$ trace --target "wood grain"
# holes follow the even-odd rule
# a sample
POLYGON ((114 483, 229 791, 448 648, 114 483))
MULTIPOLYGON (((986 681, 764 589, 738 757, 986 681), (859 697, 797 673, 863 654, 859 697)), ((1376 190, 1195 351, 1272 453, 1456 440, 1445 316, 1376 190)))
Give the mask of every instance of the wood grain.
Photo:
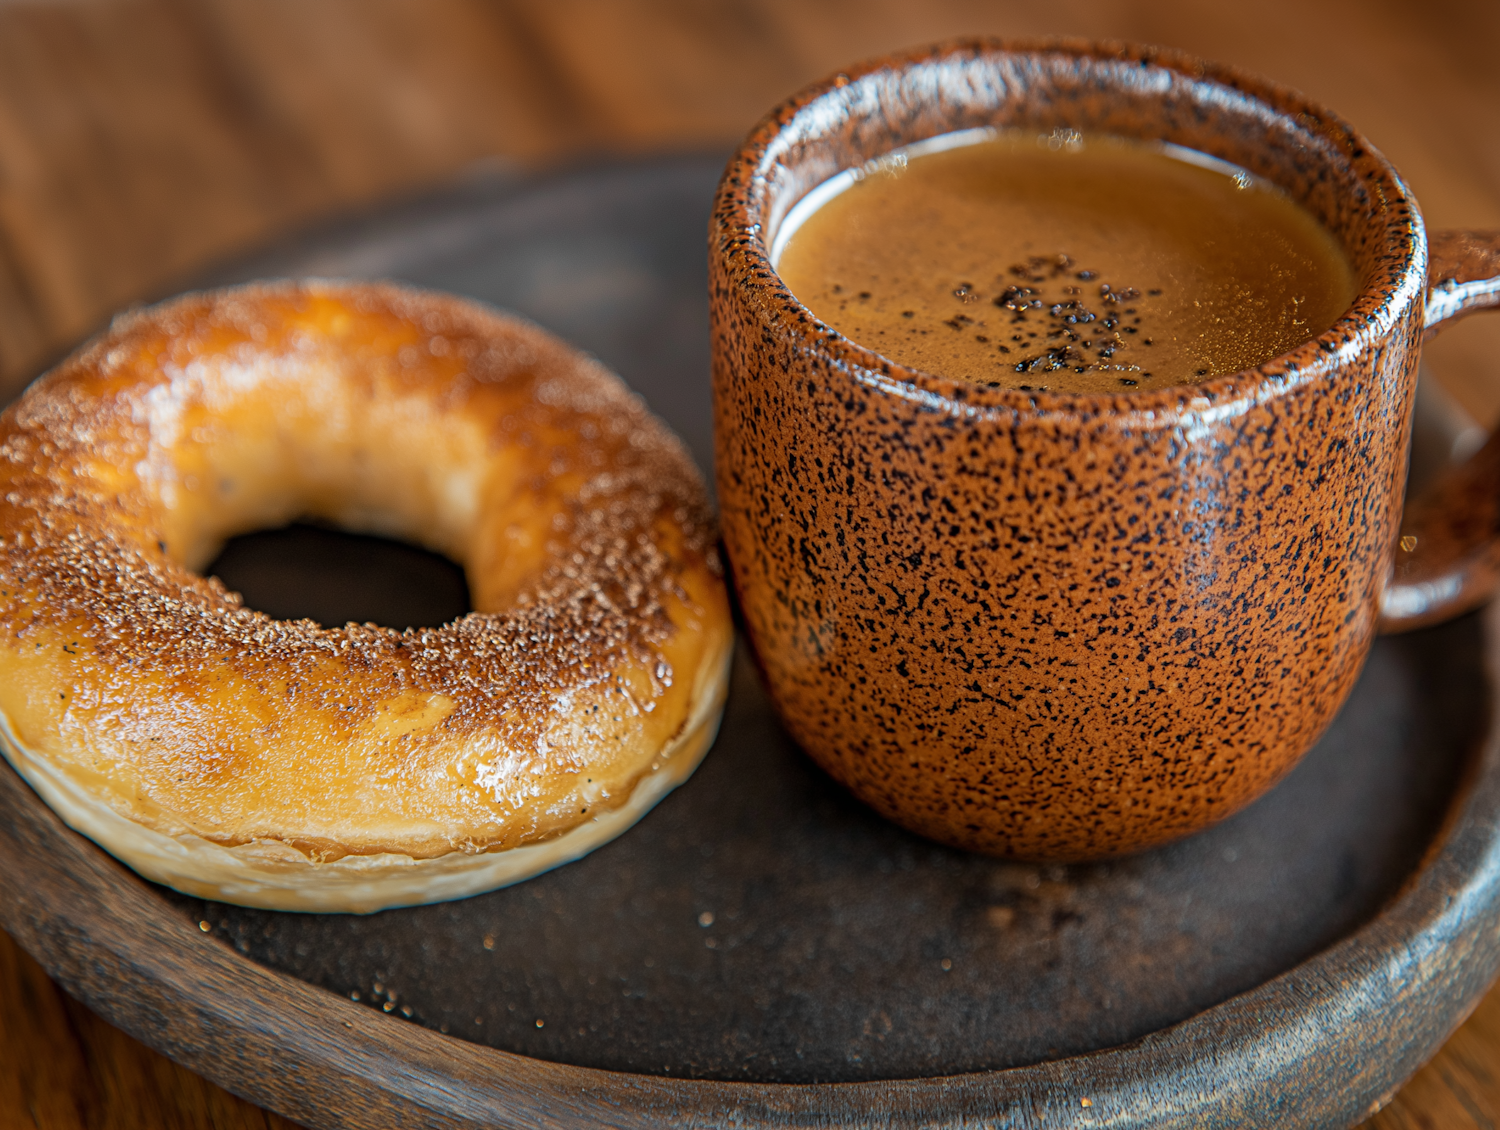
MULTIPOLYGON (((1265 1, 1256 5, 1073 0, 1045 4, 970 0, 661 0, 80 0, 0 5, 0 393, 8 394, 121 305, 161 293, 202 265, 319 218, 447 181, 479 161, 547 163, 580 153, 730 145, 766 109, 798 86, 859 57, 963 32, 1108 36, 1174 45, 1293 84, 1352 119, 1392 158, 1418 193, 1431 228, 1500 226, 1500 6, 1489 0, 1265 1)), ((7 939, 0 939, 0 1124, 48 1126, 285 1126, 170 1064, 68 1002, 7 939)), ((1442 1052, 1372 1122, 1379 1127, 1483 1127, 1500 1120, 1500 997, 1492 995, 1442 1052)), ((1473 318, 1429 346, 1435 371, 1473 414, 1488 423, 1500 416, 1500 318, 1473 318)))
POLYGON ((0 1000, 6 1001, 6 1020, 0 1032, 0 1123, 8 1127, 36 1126, 42 1130, 87 1130, 149 1126, 162 1130, 282 1130, 294 1124, 235 1097, 125 1035, 59 989, 34 960, 0 932, 0 1000))

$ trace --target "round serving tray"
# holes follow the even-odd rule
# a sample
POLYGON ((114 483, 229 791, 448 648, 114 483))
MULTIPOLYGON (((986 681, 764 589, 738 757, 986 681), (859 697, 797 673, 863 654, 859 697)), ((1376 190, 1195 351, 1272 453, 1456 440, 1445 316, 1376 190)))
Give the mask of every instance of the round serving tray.
MULTIPOLYGON (((1110 864, 1046 868, 962 855, 908 835, 855 804, 806 760, 778 727, 747 658, 739 658, 721 737, 698 773, 627 835, 583 860, 516 887, 460 902, 362 916, 281 914, 206 903, 145 883, 60 822, 8 767, 0 768, 0 923, 67 988, 112 1022, 233 1091, 313 1127, 617 1125, 1347 1126, 1366 1116, 1439 1047, 1500 969, 1500 750, 1493 724, 1500 621, 1486 613, 1378 643, 1348 704, 1322 741, 1279 787, 1247 810, 1191 840, 1110 864)), ((278 247, 205 281, 281 275, 384 276, 472 295, 522 312, 597 354, 637 388, 707 465, 712 453, 703 237, 719 161, 686 157, 516 179, 499 174, 278 247)), ((451 614, 463 597, 442 565, 372 541, 305 529, 237 541, 215 568, 254 605, 334 622, 371 618, 399 626, 451 614)))

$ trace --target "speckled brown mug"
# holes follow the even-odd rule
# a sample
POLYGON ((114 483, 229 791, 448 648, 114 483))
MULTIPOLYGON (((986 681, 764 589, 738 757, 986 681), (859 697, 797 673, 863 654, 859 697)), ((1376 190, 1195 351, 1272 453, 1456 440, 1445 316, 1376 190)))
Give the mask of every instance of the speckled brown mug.
POLYGON ((1500 301, 1500 234, 1426 234, 1415 202, 1394 169, 1348 124, 1297 94, 1235 71, 1164 50, 1095 43, 1012 44, 968 39, 877 61, 832 77, 791 99, 759 124, 729 164, 716 199, 710 242, 717 478, 725 540, 751 640, 781 719, 818 764, 884 815, 931 838, 979 851, 1039 859, 1080 859, 1130 851, 1190 833, 1241 808, 1285 774, 1325 728, 1349 693, 1377 631, 1434 622, 1487 599, 1500 573, 1500 449, 1494 440, 1401 518, 1419 342, 1445 320, 1500 301), (1328 332, 1261 366, 1191 387, 1107 396, 1001 391, 903 368, 821 324, 780 282, 767 251, 796 201, 830 177, 923 138, 981 126, 1091 132, 1174 142, 1232 162, 1287 189, 1343 242, 1360 284, 1353 306, 1328 332))

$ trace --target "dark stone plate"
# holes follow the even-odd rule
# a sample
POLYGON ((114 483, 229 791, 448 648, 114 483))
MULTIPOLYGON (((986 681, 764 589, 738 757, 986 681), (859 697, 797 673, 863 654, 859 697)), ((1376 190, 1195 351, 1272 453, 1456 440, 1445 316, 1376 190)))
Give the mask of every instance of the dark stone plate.
MULTIPOLYGON (((1500 790, 1491 725, 1491 621, 1473 615, 1435 630, 1380 640, 1349 703, 1317 748, 1267 797, 1214 829, 1170 847, 1108 864, 1043 868, 966 855, 920 840, 874 817, 814 768, 776 725, 750 663, 740 657, 720 739, 698 773, 627 835, 585 859, 522 885, 471 900, 362 917, 282 914, 204 903, 143 883, 58 823, 9 769, 0 772, 0 919, 62 982, 116 1022, 237 1091, 316 1126, 855 1122, 937 1125, 1350 1125, 1404 1080, 1470 1009, 1496 971, 1500 790)), ((531 181, 493 177, 269 251, 208 281, 292 274, 387 277, 466 294, 519 311, 603 358, 677 429, 706 468, 711 458, 704 234, 718 160, 684 158, 569 172, 531 181)), ((462 578, 445 561, 389 543, 300 527, 235 540, 213 568, 257 608, 327 622, 437 623, 465 610, 462 578)))

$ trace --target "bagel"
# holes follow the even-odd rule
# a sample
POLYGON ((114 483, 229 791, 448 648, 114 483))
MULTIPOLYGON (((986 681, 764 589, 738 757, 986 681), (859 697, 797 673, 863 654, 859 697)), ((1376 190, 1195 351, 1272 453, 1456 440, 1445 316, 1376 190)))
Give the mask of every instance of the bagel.
POLYGON ((387 286, 304 282, 194 294, 123 317, 40 380, 0 417, 0 744, 10 762, 62 819, 146 877, 192 895, 270 909, 361 912, 467 896, 524 879, 589 851, 622 832, 692 772, 714 738, 725 698, 733 634, 704 484, 681 444, 614 375, 534 326, 452 297, 387 286), (412 541, 463 565, 476 611, 440 628, 334 627, 268 618, 202 571, 229 537, 303 518, 412 541))

